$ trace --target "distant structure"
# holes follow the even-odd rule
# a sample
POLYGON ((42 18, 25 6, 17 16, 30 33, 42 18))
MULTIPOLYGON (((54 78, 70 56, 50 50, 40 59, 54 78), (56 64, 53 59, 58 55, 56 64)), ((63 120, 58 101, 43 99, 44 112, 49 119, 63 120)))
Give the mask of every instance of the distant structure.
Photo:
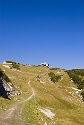
POLYGON ((5 61, 4 60, 3 65, 12 65, 12 63, 7 61, 5 61))
POLYGON ((44 62, 40 64, 40 66, 44 66, 49 67, 49 64, 45 62, 44 62))
POLYGON ((10 69, 10 68, 12 64, 11 62, 5 61, 4 61, 2 65, 7 68, 10 69))

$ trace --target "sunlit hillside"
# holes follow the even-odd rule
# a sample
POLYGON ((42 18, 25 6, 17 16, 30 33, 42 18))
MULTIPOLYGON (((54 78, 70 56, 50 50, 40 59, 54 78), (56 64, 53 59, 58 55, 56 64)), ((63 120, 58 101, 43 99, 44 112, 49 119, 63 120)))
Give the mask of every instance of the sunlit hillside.
POLYGON ((10 100, 0 97, 0 125, 20 125, 18 124, 25 125, 84 125, 84 103, 80 94, 81 92, 77 87, 77 85, 72 82, 71 79, 65 70, 61 69, 54 69, 54 70, 44 66, 28 66, 20 65, 20 70, 15 70, 5 67, 2 65, 0 65, 0 67, 10 79, 13 85, 14 89, 20 92, 22 94, 11 96, 13 95, 9 95, 10 100), (53 82, 49 76, 49 73, 52 72, 57 76, 61 76, 60 77, 57 82, 53 82))

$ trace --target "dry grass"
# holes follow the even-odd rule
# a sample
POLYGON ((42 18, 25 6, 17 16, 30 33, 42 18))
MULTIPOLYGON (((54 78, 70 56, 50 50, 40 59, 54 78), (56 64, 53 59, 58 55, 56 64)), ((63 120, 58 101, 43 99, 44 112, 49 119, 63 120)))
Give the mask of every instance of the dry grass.
POLYGON ((26 83, 30 80, 31 85, 34 89, 36 93, 35 97, 29 101, 25 103, 23 110, 23 113, 22 113, 24 121, 25 121, 25 125, 44 125, 45 123, 45 122, 49 125, 84 125, 84 114, 83 116, 84 110, 84 104, 80 99, 76 93, 75 95, 75 90, 74 90, 69 87, 77 87, 74 85, 75 84, 70 82, 70 79, 66 72, 63 71, 65 70, 56 69, 58 70, 53 70, 54 73, 57 74, 61 75, 61 80, 57 83, 55 84, 50 81, 47 73, 52 71, 47 68, 43 67, 25 66, 21 66, 21 72, 15 71, 13 71, 4 67, 0 65, 0 66, 6 73, 10 78, 15 87, 18 87, 19 90, 22 91, 22 95, 20 96, 14 97, 10 97, 13 99, 10 101, 10 105, 8 104, 8 100, 2 99, 0 99, 0 104, 1 102, 0 109, 3 105, 3 109, 6 107, 4 106, 8 107, 13 104, 15 103, 15 98, 17 98, 17 100, 16 102, 26 98, 31 94, 31 91, 26 83), (50 109, 55 115, 54 119, 52 120, 48 118, 42 113, 38 110, 38 108, 39 106, 50 109), (43 79, 44 83, 40 83, 40 81, 36 79, 38 75, 43 79), (71 91, 71 94, 73 91, 74 95, 70 94, 71 91))

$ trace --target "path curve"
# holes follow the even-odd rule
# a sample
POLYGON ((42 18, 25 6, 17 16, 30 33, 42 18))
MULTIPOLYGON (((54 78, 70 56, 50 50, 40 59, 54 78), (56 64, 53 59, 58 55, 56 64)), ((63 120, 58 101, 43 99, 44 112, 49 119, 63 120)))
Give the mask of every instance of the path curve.
POLYGON ((28 101, 35 96, 35 90, 31 87, 30 82, 29 80, 28 85, 30 87, 32 94, 26 99, 22 101, 17 103, 17 104, 14 105, 2 114, 1 113, 0 120, 0 125, 20 125, 18 124, 23 125, 24 125, 24 123, 21 117, 22 111, 22 110, 21 108, 19 114, 17 111, 18 107, 19 109, 22 103, 23 105, 23 103, 28 101), (15 120, 12 119, 16 118, 15 119, 15 120), (15 123, 14 124, 14 122, 15 122, 15 123))

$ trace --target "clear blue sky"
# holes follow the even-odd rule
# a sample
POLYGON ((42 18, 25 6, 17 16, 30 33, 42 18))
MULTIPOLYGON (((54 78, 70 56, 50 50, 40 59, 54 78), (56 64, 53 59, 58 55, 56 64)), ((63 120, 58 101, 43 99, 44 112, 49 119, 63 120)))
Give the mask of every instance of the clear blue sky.
POLYGON ((84 68, 84 0, 0 0, 0 63, 1 63, 5 60, 10 60, 18 62, 25 64, 33 64, 37 65, 41 63, 47 61, 50 65, 50 67, 58 67, 67 69, 78 68, 84 68))

